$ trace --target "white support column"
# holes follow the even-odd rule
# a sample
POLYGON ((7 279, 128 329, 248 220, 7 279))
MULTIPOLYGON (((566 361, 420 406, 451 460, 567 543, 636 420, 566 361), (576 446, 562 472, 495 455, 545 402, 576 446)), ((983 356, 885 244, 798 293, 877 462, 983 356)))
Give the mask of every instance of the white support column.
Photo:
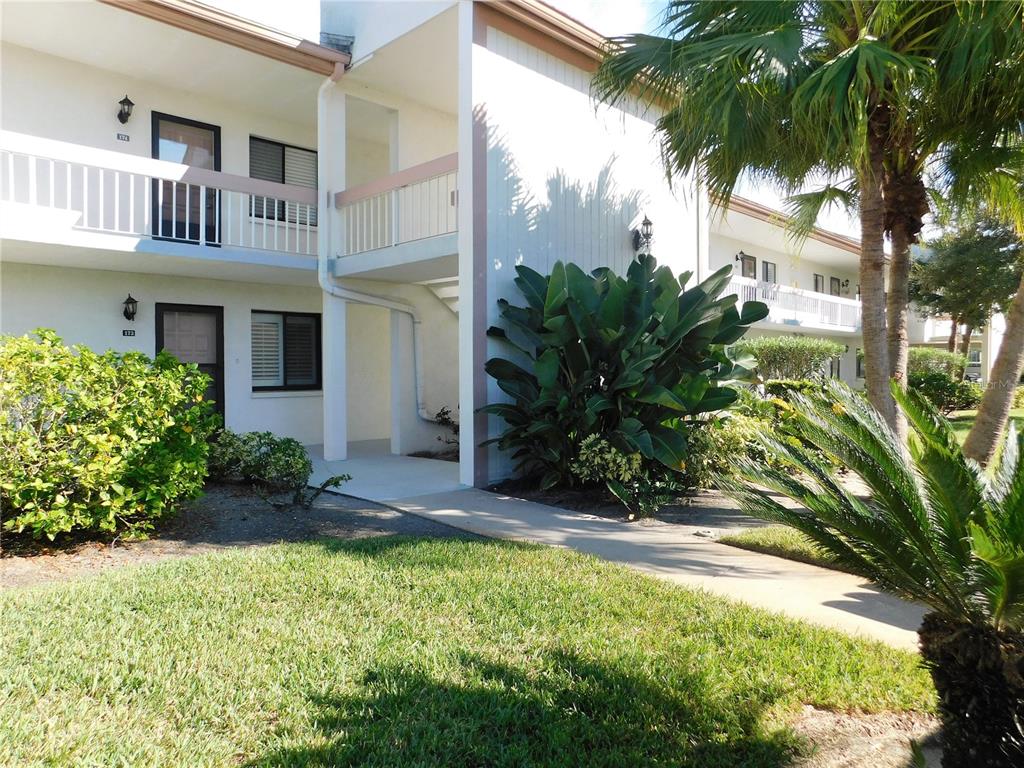
POLYGON ((459 285, 459 392, 460 422, 460 483, 470 486, 476 485, 484 467, 479 466, 483 455, 476 445, 485 438, 480 429, 487 421, 476 414, 476 409, 484 404, 478 401, 478 377, 482 375, 477 369, 483 365, 475 335, 477 328, 476 316, 486 296, 476 294, 482 289, 486 293, 486 282, 477 279, 475 237, 485 233, 477 232, 477 227, 485 224, 487 220, 477 221, 477 213, 486 209, 486 185, 474 186, 476 161, 474 157, 475 135, 473 80, 474 3, 460 3, 458 9, 458 134, 457 143, 459 159, 458 180, 459 198, 458 215, 459 285))
POLYGON ((347 420, 347 301, 323 292, 322 335, 323 369, 323 406, 324 460, 343 460, 347 458, 348 427, 347 420))
MULTIPOLYGON (((324 455, 325 460, 342 460, 347 458, 348 429, 347 372, 347 301, 322 292, 323 413, 324 455)), ((318 110, 318 173, 321 207, 318 213, 320 225, 329 227, 330 236, 326 246, 329 260, 339 254, 345 237, 344 220, 334 206, 333 194, 346 188, 346 95, 336 86, 329 89, 318 110)))

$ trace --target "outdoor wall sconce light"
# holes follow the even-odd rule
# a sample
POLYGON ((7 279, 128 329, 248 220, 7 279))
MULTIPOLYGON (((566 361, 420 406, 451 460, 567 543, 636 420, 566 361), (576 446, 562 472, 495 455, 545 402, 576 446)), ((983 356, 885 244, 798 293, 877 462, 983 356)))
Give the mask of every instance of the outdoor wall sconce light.
POLYGON ((646 253, 649 249, 650 244, 653 238, 653 223, 645 216, 640 226, 641 227, 633 229, 632 234, 632 242, 633 250, 638 253, 642 251, 646 253))
POLYGON ((117 114, 117 117, 121 124, 125 124, 131 116, 133 110, 134 104, 126 94, 124 98, 118 102, 120 108, 117 114))
POLYGON ((129 321, 134 321, 137 311, 138 305, 138 301, 129 294, 123 303, 123 316, 129 321))
POLYGON ((841 284, 841 288, 845 289, 849 287, 850 281, 849 279, 844 279, 841 284))
POLYGON ((735 256, 735 261, 740 262, 744 259, 750 257, 744 251, 740 250, 735 256))

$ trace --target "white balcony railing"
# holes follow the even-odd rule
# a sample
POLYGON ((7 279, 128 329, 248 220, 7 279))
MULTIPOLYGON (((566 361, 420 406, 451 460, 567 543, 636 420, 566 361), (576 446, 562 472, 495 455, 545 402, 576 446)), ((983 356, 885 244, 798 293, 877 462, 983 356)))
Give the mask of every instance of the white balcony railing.
POLYGON ((861 326, 861 305, 859 301, 771 283, 765 283, 733 275, 725 293, 736 293, 741 301, 761 301, 769 306, 768 321, 788 325, 843 330, 859 330, 861 326))
POLYGON ((300 255, 316 255, 317 238, 316 189, 275 183, 158 160, 0 130, 0 202, 72 213, 71 229, 194 244, 254 249, 300 255))
POLYGON ((345 234, 342 257, 457 232, 457 154, 451 154, 344 191, 336 195, 336 204, 342 216, 345 234))

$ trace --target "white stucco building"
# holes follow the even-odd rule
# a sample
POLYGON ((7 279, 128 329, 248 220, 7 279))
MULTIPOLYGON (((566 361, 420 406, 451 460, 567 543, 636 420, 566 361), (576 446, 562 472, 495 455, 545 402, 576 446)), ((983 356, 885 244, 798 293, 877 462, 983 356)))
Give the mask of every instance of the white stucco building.
POLYGON ((497 299, 515 296, 513 267, 521 262, 543 271, 558 259, 622 269, 633 257, 631 232, 646 215, 654 222, 654 251, 660 262, 702 278, 725 263, 735 265, 735 291, 772 307, 757 333, 807 333, 838 339, 848 348, 833 372, 856 383, 860 321, 854 240, 819 230, 798 248, 789 243, 774 211, 742 199, 722 214, 685 178, 666 185, 651 116, 638 109, 595 109, 588 82, 600 55, 600 36, 539 0, 323 3, 318 44, 188 0, 95 0, 88 2, 2 2, 0 69, 0 332, 14 334, 52 327, 69 343, 154 353, 163 347, 211 372, 227 426, 236 430, 266 429, 296 438, 334 460, 354 449, 404 454, 437 446, 432 414, 445 407, 461 414, 460 482, 481 485, 504 474, 508 462, 478 444, 500 427, 475 411, 499 394, 482 369, 493 350, 483 331, 497 320, 497 299), (139 303, 134 318, 126 318, 123 303, 129 295, 139 303))

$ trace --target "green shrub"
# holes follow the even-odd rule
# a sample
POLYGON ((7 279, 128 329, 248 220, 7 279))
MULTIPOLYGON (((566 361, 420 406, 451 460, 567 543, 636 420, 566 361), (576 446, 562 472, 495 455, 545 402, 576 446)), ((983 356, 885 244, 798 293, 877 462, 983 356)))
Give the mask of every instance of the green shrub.
POLYGON ((512 401, 490 404, 483 411, 503 418, 508 428, 493 442, 513 455, 518 473, 538 479, 541 488, 575 484, 571 466, 584 439, 596 433, 623 454, 638 453, 677 472, 687 459, 686 424, 699 414, 722 409, 732 404, 738 394, 725 383, 748 376, 748 369, 728 355, 726 346, 738 340, 752 323, 766 316, 766 306, 750 301, 738 312, 735 295, 721 297, 731 274, 731 268, 722 269, 694 288, 683 290, 691 274, 676 277, 668 267, 657 268, 654 257, 640 255, 623 278, 603 267, 589 275, 573 264, 556 263, 549 277, 519 265, 515 282, 527 301, 523 308, 500 299, 499 306, 508 329, 490 328, 488 334, 507 343, 519 362, 501 358, 488 359, 485 369, 512 401))
POLYGON ((967 359, 965 355, 937 348, 925 347, 911 347, 908 351, 908 363, 907 370, 908 376, 919 375, 930 373, 942 373, 953 378, 961 378, 967 365, 967 359))
POLYGON ((845 345, 826 339, 804 336, 764 336, 744 339, 735 344, 736 353, 753 357, 757 362, 758 375, 763 379, 807 379, 821 376, 830 359, 841 356, 845 351, 845 345))
POLYGON ((983 393, 981 386, 974 382, 963 381, 946 373, 934 372, 919 373, 908 376, 908 386, 916 390, 945 415, 954 411, 974 409, 980 404, 983 393))
POLYGON ((789 380, 781 379, 774 379, 765 382, 765 392, 770 397, 777 398, 788 401, 793 393, 797 393, 807 395, 813 394, 821 390, 821 383, 817 381, 806 379, 789 380))
POLYGON ((758 418, 734 412, 725 418, 704 421, 700 427, 690 430, 689 452, 684 473, 684 486, 692 488, 708 488, 713 486, 716 478, 729 475, 738 459, 748 456, 757 462, 767 460, 767 454, 759 441, 759 436, 774 433, 775 427, 770 419, 758 418))
POLYGON ((302 444, 293 438, 279 437, 269 432, 249 432, 240 434, 223 429, 211 446, 209 462, 210 478, 223 481, 245 482, 262 493, 263 497, 274 506, 288 507, 300 504, 309 507, 327 488, 339 486, 352 478, 347 474, 332 476, 310 492, 306 491, 313 468, 312 462, 302 444), (291 493, 290 501, 286 502, 271 499, 269 495, 291 493))
POLYGON ((580 446, 577 457, 571 463, 570 468, 576 478, 585 484, 601 484, 631 512, 631 518, 648 516, 670 501, 682 487, 672 472, 659 463, 644 459, 639 452, 623 453, 597 434, 586 437, 580 446))
POLYGON ((0 337, 0 501, 6 530, 53 538, 58 534, 76 531, 93 531, 143 533, 171 510, 176 500, 193 496, 202 489, 208 450, 207 440, 218 420, 203 397, 209 379, 193 365, 184 365, 166 353, 152 360, 140 353, 94 352, 83 346, 66 347, 53 331, 37 330, 33 336, 0 337))
POLYGON ((211 477, 220 480, 241 481, 272 492, 294 491, 305 488, 313 470, 313 465, 304 447, 295 438, 279 437, 269 432, 248 432, 240 434, 224 429, 214 442, 210 452, 209 467, 211 477))

